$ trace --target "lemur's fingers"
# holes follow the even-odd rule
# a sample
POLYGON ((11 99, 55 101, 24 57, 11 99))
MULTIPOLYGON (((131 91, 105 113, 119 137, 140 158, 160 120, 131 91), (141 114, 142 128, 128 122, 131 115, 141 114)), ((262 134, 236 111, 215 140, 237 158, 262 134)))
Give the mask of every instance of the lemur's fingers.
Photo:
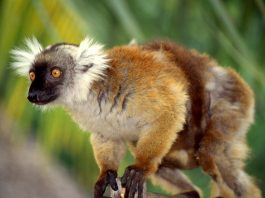
POLYGON ((99 198, 103 197, 103 195, 106 189, 107 185, 106 180, 104 179, 100 179, 102 180, 98 180, 95 185, 94 188, 94 198, 99 198))
POLYGON ((124 175, 121 177, 121 183, 122 187, 126 187, 127 181, 128 179, 127 178, 130 172, 131 171, 127 168, 125 171, 124 175))
POLYGON ((117 191, 118 190, 118 186, 116 180, 117 176, 117 172, 115 171, 107 171, 107 177, 108 183, 114 191, 117 191))
POLYGON ((122 181, 122 186, 125 187, 125 198, 134 198, 134 197, 137 192, 138 198, 142 198, 143 197, 143 193, 144 175, 144 171, 141 170, 132 166, 131 166, 127 168, 123 177, 122 178, 121 183, 122 181))
POLYGON ((100 178, 96 183, 94 189, 94 198, 102 198, 108 185, 110 185, 113 190, 116 191, 118 190, 118 186, 116 182, 117 172, 112 170, 108 170, 104 175, 100 177, 100 178))
POLYGON ((140 179, 138 183, 138 187, 137 191, 138 195, 138 198, 143 198, 143 194, 144 184, 144 178, 143 177, 139 177, 140 179))

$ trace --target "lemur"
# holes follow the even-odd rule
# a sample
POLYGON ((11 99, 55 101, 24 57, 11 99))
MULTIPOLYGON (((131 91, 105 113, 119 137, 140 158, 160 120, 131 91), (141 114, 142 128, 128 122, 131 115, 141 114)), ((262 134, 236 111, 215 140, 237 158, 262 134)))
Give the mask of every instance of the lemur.
POLYGON ((142 198, 144 181, 149 178, 175 195, 188 198, 197 198, 202 196, 200 190, 190 182, 188 178, 179 170, 200 167, 212 178, 212 197, 235 198, 261 198, 261 193, 254 181, 244 170, 244 162, 247 157, 248 149, 246 142, 246 132, 253 121, 254 107, 254 99, 252 90, 233 69, 219 66, 217 62, 211 58, 194 50, 189 50, 170 41, 155 41, 148 43, 119 46, 108 49, 88 38, 83 39, 80 44, 59 43, 43 48, 37 39, 27 39, 25 49, 17 48, 12 51, 13 61, 12 65, 18 73, 24 76, 28 76, 31 82, 28 93, 28 99, 31 103, 41 106, 53 106, 60 105, 64 107, 74 120, 83 130, 91 132, 91 141, 96 161, 100 169, 100 174, 94 188, 94 198, 103 197, 105 190, 108 185, 114 190, 118 189, 116 180, 117 176, 117 170, 126 150, 126 143, 135 157, 135 163, 127 167, 121 179, 121 183, 125 191, 124 197, 129 198, 137 197, 142 198))

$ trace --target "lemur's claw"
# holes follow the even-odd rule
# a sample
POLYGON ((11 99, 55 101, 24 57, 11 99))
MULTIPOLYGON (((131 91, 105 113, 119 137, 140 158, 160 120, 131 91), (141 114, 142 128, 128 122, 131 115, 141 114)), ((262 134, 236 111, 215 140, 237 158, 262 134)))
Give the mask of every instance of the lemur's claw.
POLYGON ((94 189, 94 198, 100 198, 104 197, 104 193, 108 185, 110 185, 113 190, 116 191, 118 190, 118 186, 116 180, 117 176, 117 172, 112 170, 108 170, 96 183, 94 189))
POLYGON ((144 171, 141 170, 132 166, 129 167, 128 166, 121 180, 122 187, 126 188, 125 189, 125 198, 134 198, 134 197, 137 192, 138 198, 143 198, 144 179, 144 171))

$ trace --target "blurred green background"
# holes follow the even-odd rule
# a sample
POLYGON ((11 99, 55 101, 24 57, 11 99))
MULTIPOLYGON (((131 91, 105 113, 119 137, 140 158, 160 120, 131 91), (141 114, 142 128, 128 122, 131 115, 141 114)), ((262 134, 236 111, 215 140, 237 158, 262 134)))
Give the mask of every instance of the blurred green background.
MULTIPOLYGON (((24 132, 16 135, 32 138, 40 143, 44 151, 65 166, 77 181, 81 185, 87 189, 88 198, 90 197, 98 172, 88 140, 90 134, 82 132, 66 113, 60 108, 49 111, 43 112, 29 104, 26 97, 28 83, 26 79, 16 76, 10 67, 10 50, 16 46, 23 46, 23 39, 35 35, 44 46, 57 42, 63 41, 77 43, 87 35, 104 44, 108 48, 116 45, 128 43, 133 37, 141 43, 156 38, 168 38, 189 47, 210 54, 222 65, 234 67, 251 86, 256 94, 256 120, 248 135, 248 141, 252 149, 251 155, 246 168, 249 174, 255 176, 260 187, 265 194, 265 101, 265 5, 264 0, 205 0, 201 1, 187 0, 82 0, 0 0, 0 99, 1 113, 15 121, 24 132)), ((209 178, 199 170, 185 171, 197 185, 203 189, 207 198, 209 191, 209 178)), ((122 164, 120 172, 134 159, 128 154, 122 164)), ((155 191, 159 190, 149 184, 150 190, 155 191)))

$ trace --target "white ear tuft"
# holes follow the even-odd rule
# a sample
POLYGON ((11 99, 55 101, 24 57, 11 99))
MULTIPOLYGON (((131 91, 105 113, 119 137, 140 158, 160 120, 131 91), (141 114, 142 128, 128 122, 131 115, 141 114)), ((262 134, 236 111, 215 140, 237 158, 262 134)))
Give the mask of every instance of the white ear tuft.
POLYGON ((12 67, 16 70, 18 74, 23 75, 27 75, 31 65, 33 63, 36 56, 38 54, 43 50, 43 48, 40 43, 39 43, 35 37, 31 38, 33 39, 26 39, 25 42, 26 46, 25 49, 23 49, 17 48, 12 50, 11 53, 13 60, 13 61, 11 64, 12 67))
MULTIPOLYGON (((104 54, 103 45, 96 43, 93 40, 86 37, 80 44, 78 50, 76 59, 77 61, 77 65, 81 67, 82 67, 85 65, 91 64, 92 63, 95 65, 102 66, 106 64, 106 55, 104 54)), ((79 69, 78 67, 77 69, 79 69)))
POLYGON ((77 50, 75 57, 76 64, 75 69, 76 74, 74 79, 75 83, 75 88, 71 90, 71 95, 73 95, 75 99, 75 101, 83 101, 87 99, 88 93, 92 83, 103 78, 106 74, 105 75, 105 70, 109 67, 108 62, 109 61, 103 49, 103 45, 99 44, 88 38, 85 38, 80 44, 77 50))

